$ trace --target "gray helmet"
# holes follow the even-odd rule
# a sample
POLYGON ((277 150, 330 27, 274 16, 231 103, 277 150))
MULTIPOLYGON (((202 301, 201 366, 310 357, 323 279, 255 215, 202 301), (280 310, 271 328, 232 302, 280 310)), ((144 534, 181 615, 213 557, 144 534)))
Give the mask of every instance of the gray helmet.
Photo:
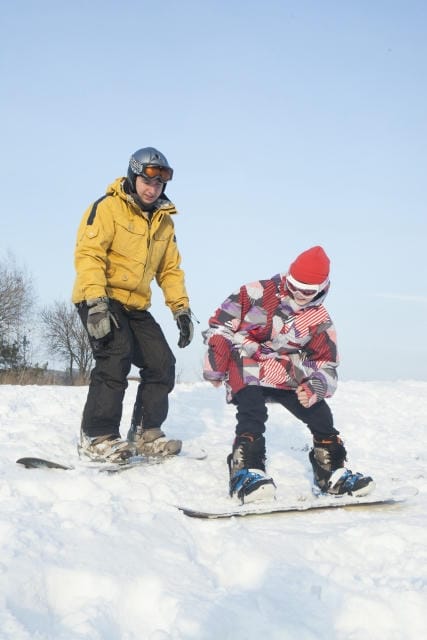
POLYGON ((165 156, 158 150, 152 147, 146 147, 140 149, 133 153, 130 159, 127 176, 133 191, 135 191, 135 182, 137 175, 149 177, 153 177, 154 176, 144 174, 147 166, 156 167, 167 170, 163 172, 161 170, 158 175, 161 180, 165 183, 169 180, 171 180, 173 175, 173 170, 170 166, 165 156))

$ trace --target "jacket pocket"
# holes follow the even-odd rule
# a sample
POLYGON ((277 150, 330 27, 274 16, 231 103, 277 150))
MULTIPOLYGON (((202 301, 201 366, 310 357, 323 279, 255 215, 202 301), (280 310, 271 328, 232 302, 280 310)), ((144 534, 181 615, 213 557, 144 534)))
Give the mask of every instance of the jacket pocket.
POLYGON ((147 257, 147 236, 144 229, 139 229, 136 231, 131 227, 125 227, 116 223, 116 231, 107 260, 107 268, 106 273, 109 287, 123 289, 129 291, 134 291, 137 287, 143 276, 147 257))
POLYGON ((135 261, 145 263, 147 254, 147 235, 146 230, 142 227, 136 230, 133 225, 130 224, 126 227, 116 222, 116 230, 111 247, 111 251, 116 254, 120 255, 135 261))

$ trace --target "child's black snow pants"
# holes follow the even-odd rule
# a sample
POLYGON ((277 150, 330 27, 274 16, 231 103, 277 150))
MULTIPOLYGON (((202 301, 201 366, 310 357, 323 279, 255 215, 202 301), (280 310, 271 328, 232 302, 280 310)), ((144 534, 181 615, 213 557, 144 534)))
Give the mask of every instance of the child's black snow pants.
POLYGON ((323 400, 308 408, 303 407, 299 401, 295 392, 252 385, 248 385, 235 394, 232 402, 237 405, 236 419, 237 417, 236 436, 244 433, 263 434, 266 428, 265 424, 268 418, 268 414, 266 404, 269 400, 279 403, 289 411, 297 418, 306 424, 312 434, 321 437, 340 433, 334 428, 332 413, 327 403, 323 400))

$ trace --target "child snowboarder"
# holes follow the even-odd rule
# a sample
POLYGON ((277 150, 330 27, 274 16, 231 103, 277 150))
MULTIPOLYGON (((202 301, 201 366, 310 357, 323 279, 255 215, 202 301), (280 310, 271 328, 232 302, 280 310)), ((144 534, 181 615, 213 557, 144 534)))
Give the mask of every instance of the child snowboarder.
POLYGON ((268 416, 266 402, 278 402, 306 425, 313 435, 313 446, 309 455, 314 474, 314 482, 322 492, 335 495, 351 494, 357 496, 367 495, 375 486, 371 477, 352 472, 344 466, 347 452, 337 430, 334 426, 331 410, 325 400, 336 391, 338 358, 334 325, 323 303, 330 287, 329 274, 330 260, 321 246, 315 246, 300 254, 292 263, 286 273, 241 286, 239 290, 228 297, 209 320, 209 329, 202 334, 208 347, 203 372, 203 377, 217 387, 224 381, 227 391, 227 401, 237 405, 235 437, 231 452, 227 459, 230 477, 229 492, 244 502, 274 497, 276 484, 266 472, 265 424, 268 416))

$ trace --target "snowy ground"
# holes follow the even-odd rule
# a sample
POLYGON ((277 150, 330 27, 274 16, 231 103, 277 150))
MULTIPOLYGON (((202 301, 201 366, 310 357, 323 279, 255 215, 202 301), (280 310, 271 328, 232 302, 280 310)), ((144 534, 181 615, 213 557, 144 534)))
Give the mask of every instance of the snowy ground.
MULTIPOLYGON (((426 458, 427 382, 343 382, 330 405, 348 448, 350 468, 373 474, 380 488, 393 488, 408 484, 419 489, 418 495, 402 505, 356 510, 343 509, 204 522, 186 517, 172 505, 228 504, 225 460, 234 432, 234 409, 224 403, 224 392, 204 383, 178 385, 172 396, 167 433, 208 449, 209 457, 204 461, 177 459, 110 477, 82 467, 72 471, 28 470, 14 463, 18 457, 37 454, 77 465, 75 450, 81 410, 86 396, 86 388, 0 386, 0 640, 259 640, 421 640, 427 629, 426 567, 427 481, 426 458)), ((293 499, 310 494, 310 472, 307 455, 310 439, 307 429, 278 406, 271 406, 268 434, 269 469, 283 497, 293 499)), ((136 386, 132 382, 126 398, 122 432, 127 430, 136 386)))

